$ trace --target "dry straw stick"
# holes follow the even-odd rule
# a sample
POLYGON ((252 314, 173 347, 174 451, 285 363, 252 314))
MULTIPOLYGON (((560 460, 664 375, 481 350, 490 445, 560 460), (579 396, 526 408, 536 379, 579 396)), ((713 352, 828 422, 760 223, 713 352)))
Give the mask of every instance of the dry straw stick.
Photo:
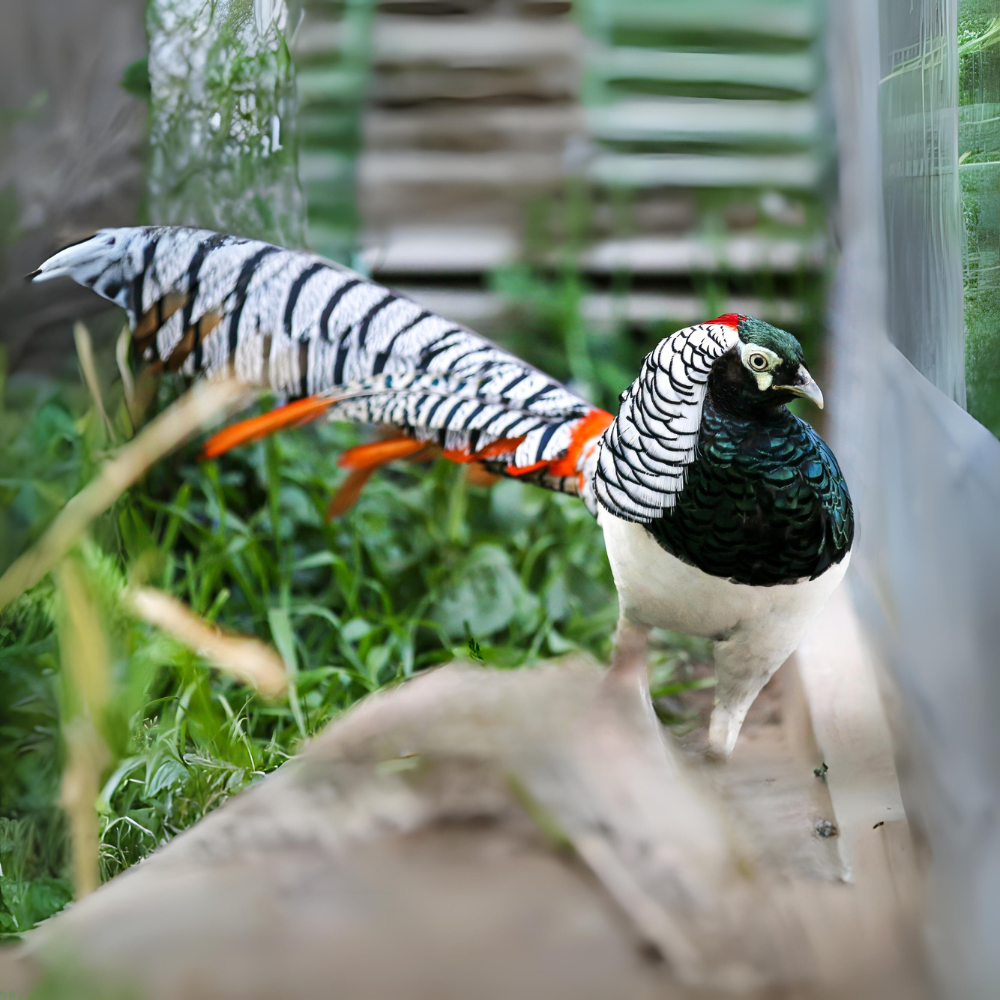
POLYGON ((57 576, 61 597, 59 632, 62 662, 66 670, 67 686, 62 729, 67 755, 62 782, 61 803, 70 823, 75 899, 81 899, 99 886, 99 821, 95 806, 98 794, 101 772, 111 756, 98 727, 110 694, 109 659, 105 637, 99 623, 99 616, 79 570, 71 558, 58 565, 57 576))
POLYGON ((91 395, 97 410, 112 440, 116 437, 113 425, 106 411, 103 401, 94 357, 92 341, 89 331, 83 323, 78 321, 74 324, 73 333, 79 361, 85 383, 91 395))
POLYGON ((193 650, 214 666, 252 686, 264 696, 273 699, 283 694, 287 688, 288 678, 282 659, 274 649, 254 638, 227 634, 205 622, 182 603, 166 593, 150 588, 140 588, 131 593, 130 602, 133 609, 140 618, 166 632, 193 650))
POLYGON ((97 477, 67 503, 43 537, 27 552, 14 562, 0 579, 0 609, 42 579, 69 551, 92 520, 110 507, 122 492, 135 483, 155 462, 181 444, 204 424, 235 408, 249 399, 248 390, 234 381, 226 380, 198 384, 148 425, 103 466, 97 477))
POLYGON ((135 412, 135 380, 132 374, 128 359, 131 340, 131 331, 127 322, 123 327, 116 341, 115 353, 117 366, 121 377, 126 407, 133 425, 136 421, 135 412))

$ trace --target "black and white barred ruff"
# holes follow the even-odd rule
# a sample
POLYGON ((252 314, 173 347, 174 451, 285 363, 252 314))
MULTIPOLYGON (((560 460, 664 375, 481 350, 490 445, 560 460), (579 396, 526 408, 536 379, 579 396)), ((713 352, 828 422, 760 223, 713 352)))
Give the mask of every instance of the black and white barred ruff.
POLYGON ((598 451, 593 485, 598 500, 608 511, 627 521, 649 524, 673 507, 686 482, 687 470, 695 458, 709 374, 715 361, 739 344, 737 327, 715 322, 688 327, 661 341, 645 359, 639 376, 621 396, 619 415, 605 431, 598 451))
MULTIPOLYGON (((350 270, 306 252, 287 250, 262 242, 188 228, 142 227, 107 230, 52 257, 32 276, 38 281, 66 274, 127 310, 139 357, 160 368, 188 375, 231 373, 245 383, 270 389, 288 398, 328 394, 337 400, 329 412, 332 418, 392 425, 449 449, 476 451, 502 439, 523 438, 509 462, 520 469, 565 455, 575 423, 595 408, 554 380, 470 330, 450 322, 350 270)), ((545 483, 556 488, 577 490, 568 483, 545 483)))

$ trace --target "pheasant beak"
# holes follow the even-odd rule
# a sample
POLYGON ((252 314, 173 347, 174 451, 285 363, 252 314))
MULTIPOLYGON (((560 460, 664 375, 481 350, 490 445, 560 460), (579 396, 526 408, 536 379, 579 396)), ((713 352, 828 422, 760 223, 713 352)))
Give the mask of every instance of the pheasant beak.
POLYGON ((818 408, 823 409, 824 405, 824 398, 821 390, 806 368, 801 364, 796 373, 793 383, 788 385, 776 386, 774 388, 783 389, 793 394, 807 399, 813 402, 818 408))

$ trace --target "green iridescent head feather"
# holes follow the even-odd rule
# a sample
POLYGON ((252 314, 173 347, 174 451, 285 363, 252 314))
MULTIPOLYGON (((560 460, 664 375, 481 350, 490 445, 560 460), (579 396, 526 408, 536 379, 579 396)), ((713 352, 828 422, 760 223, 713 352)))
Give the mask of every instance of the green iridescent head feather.
POLYGON ((793 335, 762 320, 752 317, 740 316, 738 320, 737 331, 742 342, 763 347, 777 354, 785 361, 795 366, 804 364, 804 357, 801 345, 793 335))

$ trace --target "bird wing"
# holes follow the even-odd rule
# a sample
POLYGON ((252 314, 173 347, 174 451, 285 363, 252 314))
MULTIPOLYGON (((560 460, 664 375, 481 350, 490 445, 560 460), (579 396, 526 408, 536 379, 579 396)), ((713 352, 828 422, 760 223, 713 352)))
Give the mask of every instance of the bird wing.
MULTIPOLYGON (((524 477, 548 487, 581 495, 592 505, 589 483, 597 440, 614 418, 568 390, 565 386, 482 337, 349 270, 306 252, 287 250, 262 242, 181 227, 141 227, 106 230, 49 258, 31 277, 38 282, 66 274, 127 310, 137 356, 153 368, 192 376, 230 373, 246 384, 268 388, 293 401, 264 415, 226 429, 209 442, 207 453, 218 454, 247 440, 323 415, 336 419, 390 425, 407 438, 436 445, 455 461, 479 460, 502 474, 524 477)), ((371 458, 360 449, 348 466, 361 467, 371 458)))

